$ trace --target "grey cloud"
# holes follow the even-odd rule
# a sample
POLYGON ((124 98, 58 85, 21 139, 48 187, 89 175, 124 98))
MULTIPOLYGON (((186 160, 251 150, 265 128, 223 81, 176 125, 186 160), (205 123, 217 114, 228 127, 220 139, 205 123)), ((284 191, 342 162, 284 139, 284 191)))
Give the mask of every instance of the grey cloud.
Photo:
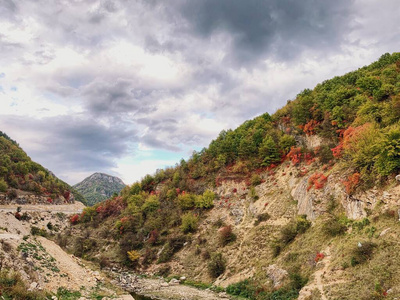
POLYGON ((288 0, 250 0, 246 1, 238 0, 225 1, 202 0, 198 1, 182 1, 180 8, 182 15, 187 21, 192 31, 200 37, 207 39, 215 33, 225 32, 234 40, 226 60, 241 65, 245 65, 271 56, 283 60, 290 60, 296 58, 303 50, 316 48, 323 51, 337 51, 344 41, 344 35, 350 30, 353 8, 353 1, 344 0, 334 1, 322 1, 308 0, 304 1, 288 0))
MULTIPOLYGON (((115 166, 115 161, 120 157, 127 154, 129 141, 135 140, 136 132, 117 126, 107 127, 92 119, 64 116, 39 119, 28 119, 24 117, 10 116, 5 116, 0 121, 0 127, 11 136, 14 136, 16 140, 18 136, 25 136, 26 140, 30 140, 29 136, 33 133, 41 133, 35 140, 30 142, 35 144, 31 149, 28 154, 35 160, 51 170, 56 174, 61 174, 71 172, 83 172, 108 171, 115 166)), ((19 141, 23 147, 23 141, 19 141)))
MULTIPOLYGON (((141 139, 141 143, 142 141, 145 145, 158 149, 163 149, 171 151, 177 152, 181 151, 181 148, 175 145, 171 145, 171 144, 165 141, 160 140, 158 137, 150 136, 146 136, 142 138, 141 139)), ((168 139, 168 137, 166 136, 162 137, 162 135, 160 138, 168 139)))
POLYGON ((95 81, 84 88, 83 96, 86 100, 86 105, 90 112, 97 114, 110 113, 116 113, 131 112, 138 111, 141 107, 139 99, 135 98, 135 94, 132 92, 133 86, 131 82, 123 79, 117 79, 117 80, 108 82, 102 81, 95 81))

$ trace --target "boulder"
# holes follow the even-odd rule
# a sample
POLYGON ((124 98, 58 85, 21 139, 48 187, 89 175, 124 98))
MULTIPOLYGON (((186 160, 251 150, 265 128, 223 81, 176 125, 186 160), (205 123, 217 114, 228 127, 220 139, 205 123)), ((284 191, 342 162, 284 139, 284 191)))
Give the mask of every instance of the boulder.
POLYGON ((285 270, 278 267, 278 266, 274 264, 269 266, 268 266, 266 271, 267 275, 273 282, 274 289, 275 288, 281 286, 284 281, 288 276, 288 272, 285 270))

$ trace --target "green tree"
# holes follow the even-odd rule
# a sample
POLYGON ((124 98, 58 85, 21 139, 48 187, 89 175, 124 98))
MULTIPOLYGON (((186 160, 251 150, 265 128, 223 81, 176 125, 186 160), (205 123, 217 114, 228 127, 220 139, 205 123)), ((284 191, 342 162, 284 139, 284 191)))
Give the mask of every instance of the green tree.
POLYGON ((280 154, 277 146, 271 136, 266 136, 263 140, 263 141, 259 149, 258 154, 261 160, 262 160, 262 164, 263 166, 267 166, 275 162, 281 161, 280 160, 280 154))

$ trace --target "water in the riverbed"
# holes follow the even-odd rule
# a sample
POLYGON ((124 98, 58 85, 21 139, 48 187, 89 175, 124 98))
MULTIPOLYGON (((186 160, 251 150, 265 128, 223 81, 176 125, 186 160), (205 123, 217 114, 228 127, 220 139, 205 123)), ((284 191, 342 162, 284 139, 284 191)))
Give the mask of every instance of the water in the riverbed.
POLYGON ((137 293, 131 293, 131 294, 135 300, 152 300, 152 298, 136 294, 137 293))

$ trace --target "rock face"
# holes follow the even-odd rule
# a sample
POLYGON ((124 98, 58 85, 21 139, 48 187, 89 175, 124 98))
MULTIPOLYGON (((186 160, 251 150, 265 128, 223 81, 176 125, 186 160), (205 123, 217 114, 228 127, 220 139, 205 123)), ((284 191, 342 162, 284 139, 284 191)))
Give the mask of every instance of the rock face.
POLYGON ((110 197, 115 193, 118 193, 126 186, 120 178, 109 175, 102 173, 95 173, 90 176, 86 178, 81 182, 73 186, 77 190, 87 199, 89 207, 106 199, 110 197))

